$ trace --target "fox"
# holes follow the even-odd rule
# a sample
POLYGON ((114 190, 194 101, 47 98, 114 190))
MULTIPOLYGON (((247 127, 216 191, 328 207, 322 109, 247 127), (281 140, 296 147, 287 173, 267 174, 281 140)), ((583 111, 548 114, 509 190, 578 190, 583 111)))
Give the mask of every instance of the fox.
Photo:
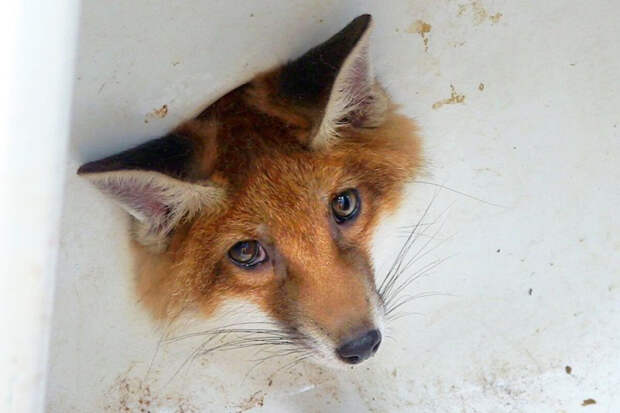
POLYGON ((344 367, 361 363, 376 353, 385 334, 386 290, 378 287, 371 252, 371 241, 378 224, 400 206, 406 186, 416 177, 424 161, 417 123, 399 111, 373 73, 370 54, 370 36, 374 23, 369 14, 355 18, 339 32, 297 58, 255 76, 252 80, 230 91, 162 137, 82 166, 76 171, 129 213, 137 290, 147 311, 157 320, 169 320, 190 309, 207 319, 231 299, 249 303, 273 321, 274 328, 259 330, 266 335, 303 349, 307 354, 330 365, 344 367))

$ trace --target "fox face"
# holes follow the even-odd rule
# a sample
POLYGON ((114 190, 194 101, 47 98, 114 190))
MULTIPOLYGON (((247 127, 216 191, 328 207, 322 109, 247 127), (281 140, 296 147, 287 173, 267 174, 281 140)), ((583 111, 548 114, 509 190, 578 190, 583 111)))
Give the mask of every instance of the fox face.
POLYGON ((373 76, 369 54, 370 15, 361 15, 327 41, 289 63, 262 74, 224 96, 167 135, 115 155, 83 165, 78 171, 130 213, 136 258, 137 289, 147 307, 156 318, 171 318, 190 308, 208 316, 229 299, 248 300, 274 320, 280 336, 330 364, 356 364, 375 354, 381 342, 385 300, 378 291, 369 249, 374 229, 382 217, 397 207, 405 184, 413 177, 421 164, 420 145, 413 122, 398 112, 373 76))

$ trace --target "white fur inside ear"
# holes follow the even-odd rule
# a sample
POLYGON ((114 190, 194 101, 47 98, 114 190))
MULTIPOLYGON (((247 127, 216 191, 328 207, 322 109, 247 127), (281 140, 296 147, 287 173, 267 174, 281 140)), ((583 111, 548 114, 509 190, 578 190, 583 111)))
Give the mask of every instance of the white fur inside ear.
POLYGON ((312 146, 317 149, 328 146, 334 140, 339 138, 339 129, 349 126, 356 127, 374 127, 383 122, 388 105, 387 96, 375 82, 369 52, 369 40, 372 29, 372 23, 367 29, 345 60, 334 82, 320 127, 316 136, 313 141, 312 146))
POLYGON ((205 206, 211 208, 218 205, 225 195, 223 188, 208 184, 190 183, 175 179, 161 173, 142 171, 113 171, 115 172, 93 173, 84 175, 99 189, 114 200, 137 220, 138 224, 134 229, 135 236, 139 242, 156 250, 162 250, 166 244, 165 240, 170 231, 184 219, 190 219, 205 206))

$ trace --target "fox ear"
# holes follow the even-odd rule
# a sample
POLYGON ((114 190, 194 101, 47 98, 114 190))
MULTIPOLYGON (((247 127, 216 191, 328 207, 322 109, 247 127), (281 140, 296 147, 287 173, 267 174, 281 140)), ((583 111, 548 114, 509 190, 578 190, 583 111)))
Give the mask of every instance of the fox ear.
POLYGON ((165 248, 168 234, 182 219, 188 219, 204 207, 216 204, 223 198, 223 189, 207 181, 196 181, 195 165, 202 150, 193 140, 175 134, 171 134, 109 157, 82 165, 77 172, 80 176, 85 177, 104 193, 113 199, 137 220, 134 228, 135 236, 140 243, 155 250, 160 251, 165 248))
POLYGON ((372 28, 372 17, 366 14, 358 17, 348 24, 345 28, 322 44, 310 50, 306 54, 284 66, 280 75, 280 92, 300 105, 321 105, 323 109, 318 133, 310 145, 315 148, 325 147, 331 141, 338 138, 344 128, 372 128, 382 123, 388 106, 388 98, 375 81, 369 55, 369 39, 372 28))

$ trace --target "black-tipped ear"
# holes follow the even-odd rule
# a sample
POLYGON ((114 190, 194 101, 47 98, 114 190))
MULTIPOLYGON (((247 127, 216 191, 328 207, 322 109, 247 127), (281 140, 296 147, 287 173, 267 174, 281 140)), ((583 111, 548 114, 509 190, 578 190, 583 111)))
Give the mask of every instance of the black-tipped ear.
POLYGON ((165 248, 168 234, 181 220, 189 218, 204 207, 213 205, 224 197, 223 189, 206 181, 193 182, 194 159, 201 151, 191 139, 174 134, 154 140, 115 155, 85 164, 78 169, 78 174, 88 179, 100 190, 115 201, 136 219, 139 224, 133 229, 137 240, 144 245, 159 251, 165 248))
POLYGON ((110 172, 124 170, 137 170, 159 172, 177 178, 186 178, 190 172, 193 158, 197 151, 196 145, 191 139, 175 134, 170 134, 164 137, 152 140, 140 145, 117 154, 95 161, 84 164, 76 171, 79 175, 95 173, 110 172))
POLYGON ((280 90, 283 95, 303 103, 317 103, 326 98, 345 60, 369 28, 371 24, 371 17, 368 13, 354 19, 342 30, 323 43, 313 48, 300 57, 284 66, 280 76, 280 90))
POLYGON ((371 128, 379 126, 384 120, 388 105, 388 98, 375 81, 369 54, 369 39, 372 26, 371 15, 362 15, 355 19, 341 31, 322 44, 312 49, 296 60, 284 66, 280 74, 280 93, 298 105, 320 106, 323 114, 317 133, 309 144, 314 149, 325 148, 338 139, 345 128, 371 128))

